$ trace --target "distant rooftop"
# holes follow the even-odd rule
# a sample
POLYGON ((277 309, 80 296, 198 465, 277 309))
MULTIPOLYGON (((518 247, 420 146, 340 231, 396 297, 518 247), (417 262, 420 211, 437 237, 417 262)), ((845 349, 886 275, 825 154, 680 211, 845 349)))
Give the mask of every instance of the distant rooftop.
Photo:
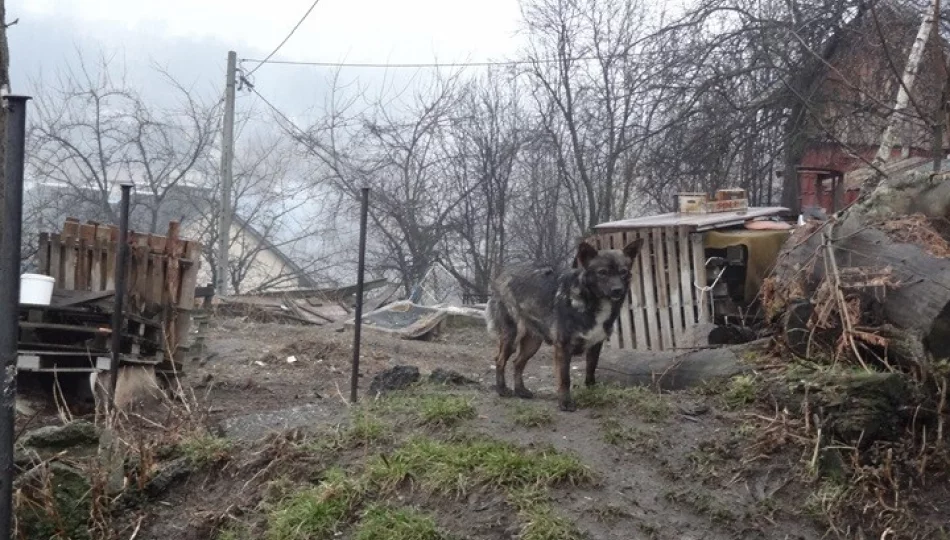
POLYGON ((607 232, 633 229, 658 227, 659 228, 684 226, 696 231, 702 231, 739 225, 756 218, 777 216, 790 211, 784 207, 751 207, 743 211, 698 214, 676 212, 615 221, 599 224, 594 228, 600 232, 607 232))

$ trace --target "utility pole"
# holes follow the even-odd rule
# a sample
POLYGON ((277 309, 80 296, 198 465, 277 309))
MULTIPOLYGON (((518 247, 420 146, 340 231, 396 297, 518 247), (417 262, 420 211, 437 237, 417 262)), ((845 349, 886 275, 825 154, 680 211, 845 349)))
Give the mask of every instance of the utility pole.
POLYGON ((229 51, 227 61, 225 104, 223 124, 221 156, 221 169, 220 204, 218 246, 216 295, 226 295, 228 286, 228 261, 232 212, 231 200, 235 105, 236 75, 236 52, 229 51))

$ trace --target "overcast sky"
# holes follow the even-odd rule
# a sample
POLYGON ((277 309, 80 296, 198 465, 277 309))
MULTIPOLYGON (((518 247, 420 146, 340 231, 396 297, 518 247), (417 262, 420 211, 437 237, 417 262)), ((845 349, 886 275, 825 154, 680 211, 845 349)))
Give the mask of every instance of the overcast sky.
MULTIPOLYGON (((12 92, 38 96, 63 68, 78 65, 78 51, 94 61, 101 52, 116 56, 114 68, 125 64, 128 83, 141 89, 148 98, 159 100, 169 94, 149 64, 153 61, 167 68, 178 81, 213 98, 222 95, 227 52, 234 49, 240 58, 262 59, 276 47, 310 7, 312 0, 272 0, 265 2, 223 0, 6 0, 6 21, 20 20, 8 30, 12 92)), ((456 62, 498 60, 517 56, 520 40, 517 36, 520 14, 519 0, 399 0, 321 0, 312 13, 274 58, 283 60, 370 63, 456 62)), ((320 107, 332 69, 315 67, 265 65, 252 77, 258 91, 294 120, 304 124, 303 113, 320 107)), ((370 86, 387 75, 384 70, 347 69, 342 77, 370 86)), ((252 94, 239 94, 238 107, 267 110, 252 94)), ((412 77, 414 69, 389 72, 388 77, 412 77)))
MULTIPOLYGON (((42 91, 29 83, 40 77, 49 77, 65 65, 76 62, 77 48, 92 58, 101 50, 121 55, 127 65, 129 82, 146 90, 157 82, 147 68, 150 60, 167 67, 178 80, 208 92, 219 92, 223 85, 227 50, 235 50, 240 58, 263 58, 281 41, 311 5, 312 0, 271 0, 267 2, 224 0, 6 0, 7 22, 19 19, 19 23, 7 30, 11 53, 11 75, 13 92, 32 94, 42 91)), ((517 56, 520 40, 517 34, 520 14, 518 0, 449 1, 445 0, 322 0, 275 58, 284 60, 410 63, 495 60, 517 56)), ((297 115, 320 99, 331 69, 267 64, 253 76, 258 91, 289 114, 297 115)), ((379 80, 382 70, 351 69, 344 76, 370 81, 379 80)))

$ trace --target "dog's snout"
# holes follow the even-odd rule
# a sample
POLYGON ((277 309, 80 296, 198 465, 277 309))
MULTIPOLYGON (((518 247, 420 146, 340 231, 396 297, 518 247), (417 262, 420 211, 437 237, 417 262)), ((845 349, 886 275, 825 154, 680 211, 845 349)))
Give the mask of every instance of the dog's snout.
POLYGON ((614 298, 618 298, 622 296, 624 292, 624 288, 622 287, 613 287, 611 290, 611 294, 614 298))

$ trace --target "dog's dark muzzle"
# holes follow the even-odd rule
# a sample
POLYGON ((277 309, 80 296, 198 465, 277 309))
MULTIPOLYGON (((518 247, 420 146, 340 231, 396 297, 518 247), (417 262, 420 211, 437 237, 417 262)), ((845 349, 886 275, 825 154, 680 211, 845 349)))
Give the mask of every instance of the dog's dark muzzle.
POLYGON ((620 288, 618 289, 612 289, 610 293, 610 298, 613 300, 620 300, 624 298, 625 294, 625 289, 620 288))

